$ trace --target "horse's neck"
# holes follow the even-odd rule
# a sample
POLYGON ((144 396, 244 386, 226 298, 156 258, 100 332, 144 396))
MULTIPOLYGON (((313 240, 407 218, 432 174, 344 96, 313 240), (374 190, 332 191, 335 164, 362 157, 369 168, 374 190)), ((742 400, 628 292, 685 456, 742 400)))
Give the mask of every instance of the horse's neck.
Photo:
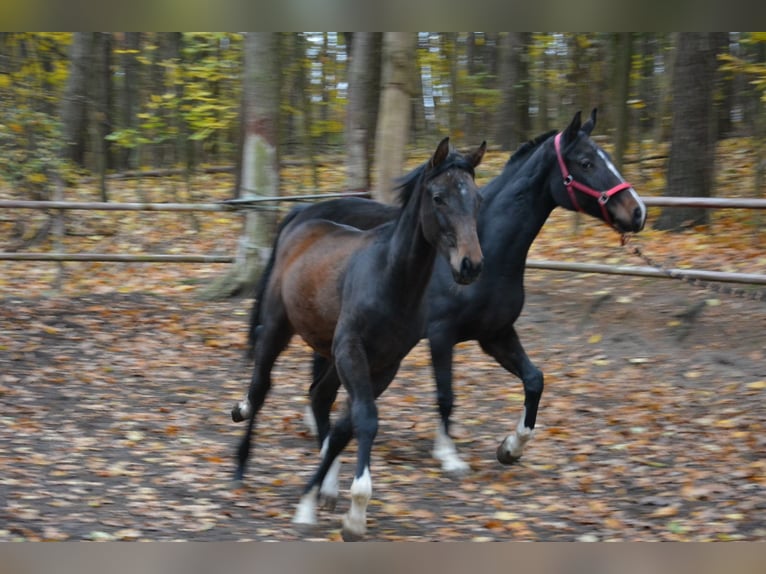
POLYGON ((500 264, 510 265, 515 264, 523 267, 528 250, 556 205, 549 189, 550 173, 555 163, 555 157, 541 149, 539 158, 531 158, 512 174, 502 174, 487 186, 489 192, 485 195, 480 216, 481 220, 482 242, 487 266, 495 260, 500 264))
POLYGON ((423 199, 423 189, 416 189, 403 208, 393 227, 393 232, 388 245, 387 265, 389 273, 392 273, 398 282, 406 283, 415 295, 419 289, 424 291, 430 277, 436 255, 436 248, 427 241, 424 235, 421 220, 421 206, 423 199))

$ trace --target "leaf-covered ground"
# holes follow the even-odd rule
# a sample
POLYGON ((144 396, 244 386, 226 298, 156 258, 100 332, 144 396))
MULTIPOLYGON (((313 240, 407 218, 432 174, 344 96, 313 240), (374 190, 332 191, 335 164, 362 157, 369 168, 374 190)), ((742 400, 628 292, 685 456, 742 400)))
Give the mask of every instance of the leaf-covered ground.
MULTIPOLYGON (((392 388, 380 401, 381 426, 373 456, 374 495, 369 514, 369 540, 752 540, 766 537, 766 420, 763 328, 766 312, 759 302, 713 299, 693 317, 683 315, 708 294, 661 280, 588 277, 531 270, 528 305, 519 325, 529 352, 547 375, 537 432, 520 464, 505 468, 493 459, 497 443, 515 424, 522 406, 521 386, 471 344, 460 345, 456 359, 458 444, 474 471, 460 480, 442 475, 429 453, 436 417, 426 345, 419 345, 405 362, 392 388)), ((1 308, 0 354, 0 540, 232 540, 339 539, 340 514, 348 507, 344 489, 336 512, 322 512, 315 532, 296 532, 289 523, 296 501, 317 460, 314 441, 304 432, 301 416, 308 377, 307 350, 297 342, 281 359, 257 430, 256 451, 243 489, 232 490, 233 451, 243 428, 231 422, 228 409, 243 395, 249 372, 242 359, 247 302, 202 303, 186 295, 111 294, 64 298, 6 298, 1 308)), ((343 489, 350 485, 354 446, 344 456, 343 489)))
MULTIPOLYGON (((530 356, 546 373, 546 386, 535 436, 519 464, 504 468, 493 458, 498 443, 516 424, 524 402, 520 382, 488 359, 473 342, 460 345, 456 353, 456 433, 459 448, 474 470, 464 478, 445 477, 430 454, 436 421, 434 391, 426 345, 415 348, 379 405, 381 425, 373 455, 373 498, 369 511, 369 540, 764 540, 766 529, 766 303, 720 295, 676 281, 527 270, 527 304, 517 327, 530 356)), ((224 265, 66 263, 60 289, 53 290, 57 264, 3 262, 0 274, 0 540, 339 540, 340 516, 347 508, 355 444, 345 454, 341 497, 336 512, 320 512, 320 524, 311 532, 297 532, 289 521, 304 484, 317 462, 316 447, 301 423, 308 380, 308 352, 297 339, 276 365, 274 386, 259 420, 252 461, 243 489, 232 489, 233 453, 243 427, 230 421, 229 408, 245 393, 250 371, 243 358, 249 300, 202 302, 195 296, 199 287, 222 272, 224 265)), ((68 215, 66 250, 232 253, 241 226, 237 214, 202 214, 81 213, 68 215)), ((717 211, 712 228, 673 235, 647 230, 635 239, 647 252, 670 266, 766 273, 763 234, 754 228, 752 212, 717 211)), ((641 265, 606 228, 584 218, 575 232, 571 215, 560 210, 553 215, 530 252, 533 258, 641 265)), ((747 195, 748 156, 731 147, 719 175, 722 196, 747 195)), ((200 178, 196 200, 209 201, 226 197, 230 181, 200 178)), ((626 173, 642 194, 662 194, 655 171, 626 173)), ((507 156, 496 151, 478 175, 482 183, 499 170, 507 156)), ((113 199, 136 200, 134 183, 120 182, 113 199)), ((284 174, 294 191, 309 192, 304 175, 284 174)), ((176 200, 161 195, 167 181, 143 190, 154 200, 176 200)), ((329 190, 341 187, 336 172, 321 173, 329 190)), ((0 222, 5 242, 16 223, 6 216, 0 222)), ((29 234, 42 214, 21 215, 29 234)), ((67 199, 94 199, 92 189, 67 199)), ((32 249, 52 249, 49 241, 32 249)))

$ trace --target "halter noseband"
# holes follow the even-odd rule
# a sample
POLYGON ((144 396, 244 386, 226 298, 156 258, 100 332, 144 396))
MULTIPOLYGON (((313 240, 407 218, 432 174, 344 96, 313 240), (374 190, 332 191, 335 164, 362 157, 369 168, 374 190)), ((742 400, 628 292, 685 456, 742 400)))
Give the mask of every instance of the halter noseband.
POLYGON ((583 211, 576 200, 575 189, 593 197, 597 198, 605 221, 610 226, 614 227, 612 220, 607 210, 606 205, 610 198, 617 193, 632 186, 627 182, 620 183, 606 191, 597 191, 575 180, 567 168, 562 155, 560 141, 563 132, 559 132, 555 137, 554 142, 555 149, 564 184, 574 207, 579 212, 583 211))

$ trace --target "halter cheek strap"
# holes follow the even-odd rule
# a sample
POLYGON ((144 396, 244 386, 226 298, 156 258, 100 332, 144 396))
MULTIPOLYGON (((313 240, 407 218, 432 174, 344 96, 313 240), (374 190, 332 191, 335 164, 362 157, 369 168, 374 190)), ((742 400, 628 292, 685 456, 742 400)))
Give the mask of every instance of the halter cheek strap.
POLYGON ((562 134, 560 131, 555 137, 554 141, 555 149, 564 184, 566 188, 572 203, 577 211, 583 212, 577 201, 575 191, 576 190, 591 196, 597 198, 602 211, 603 217, 606 223, 613 227, 612 219, 607 210, 606 205, 610 198, 617 193, 632 186, 627 182, 620 183, 606 191, 597 191, 575 180, 567 168, 562 155, 560 142, 562 134))

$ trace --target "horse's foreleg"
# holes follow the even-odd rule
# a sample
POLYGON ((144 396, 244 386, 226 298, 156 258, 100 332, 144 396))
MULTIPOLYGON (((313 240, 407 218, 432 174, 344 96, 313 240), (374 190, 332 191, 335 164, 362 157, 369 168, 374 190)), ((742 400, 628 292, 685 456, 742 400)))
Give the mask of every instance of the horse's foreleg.
POLYGON ((324 500, 324 506, 333 507, 332 500, 334 496, 337 500, 337 487, 333 493, 333 487, 337 482, 337 476, 332 477, 333 472, 337 473, 339 461, 338 457, 353 436, 352 418, 348 412, 336 423, 325 442, 322 452, 322 460, 317 470, 307 485, 299 503, 292 521, 297 524, 312 525, 316 523, 316 510, 320 495, 324 500))
POLYGON ((309 393, 310 397, 310 410, 305 418, 310 419, 313 424, 315 433, 321 448, 329 432, 330 426, 330 412, 333 404, 337 398, 338 390, 341 384, 334 366, 332 360, 314 353, 312 372, 312 382, 309 393))
POLYGON ((429 341, 437 392, 437 401, 440 417, 440 422, 437 432, 432 453, 433 457, 441 462, 442 470, 452 474, 464 474, 470 470, 469 465, 460 458, 456 447, 449 433, 450 427, 450 419, 454 404, 454 395, 452 387, 452 371, 453 349, 452 341, 441 338, 431 337, 429 341))
POLYGON ((345 540, 356 540, 362 538, 366 532, 366 512, 372 493, 372 484, 370 470, 371 451, 378 427, 377 407, 375 403, 375 393, 370 375, 369 366, 362 342, 352 337, 347 338, 339 337, 336 330, 336 339, 333 346, 335 365, 338 375, 349 392, 350 410, 353 429, 357 439, 357 462, 355 474, 350 491, 351 503, 349 510, 344 517, 342 534, 345 540))
POLYGON ((512 464, 521 458, 525 446, 531 438, 535 426, 539 402, 543 391, 544 382, 543 373, 532 363, 524 350, 514 328, 509 336, 500 340, 480 341, 482 348, 493 357, 507 370, 522 379, 525 395, 524 411, 514 431, 505 438, 499 446, 496 453, 498 461, 504 464, 512 464))

